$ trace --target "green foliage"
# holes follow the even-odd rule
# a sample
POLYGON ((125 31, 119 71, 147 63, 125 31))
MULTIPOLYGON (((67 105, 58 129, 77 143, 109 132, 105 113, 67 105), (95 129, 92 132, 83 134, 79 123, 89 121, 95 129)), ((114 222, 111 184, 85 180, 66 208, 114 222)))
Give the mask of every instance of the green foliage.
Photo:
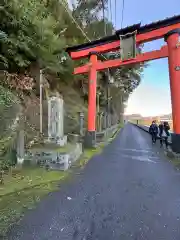
POLYGON ((9 169, 9 167, 14 166, 18 163, 17 162, 16 151, 13 149, 8 151, 2 156, 1 155, 0 162, 0 171, 4 170, 4 171, 9 169))
POLYGON ((75 10, 74 11, 74 16, 80 20, 81 22, 82 23, 86 25, 90 24, 95 21, 98 21, 100 12, 104 8, 102 7, 107 7, 107 0, 90 0, 86 1, 82 0, 78 0, 77 2, 77 6, 75 10))
POLYGON ((30 209, 29 210, 34 208, 38 202, 50 192, 54 191, 59 189, 59 184, 66 180, 70 176, 70 172, 52 171, 47 171, 41 168, 26 167, 22 168, 11 168, 11 171, 7 174, 4 173, 4 183, 1 187, 0 198, 0 239, 7 239, 6 236, 8 230, 10 226, 17 223, 23 216, 26 210, 30 209))
POLYGON ((13 102, 13 94, 11 92, 0 85, 0 109, 3 108, 4 110, 4 107, 11 107, 13 102))
POLYGON ((2 0, 2 5, 0 8, 0 12, 1 30, 8 36, 5 38, 0 38, 0 45, 1 53, 0 58, 1 62, 4 62, 4 67, 8 67, 8 70, 13 71, 19 67, 20 68, 27 67, 33 61, 39 61, 42 66, 47 66, 56 70, 61 66, 57 60, 57 55, 62 52, 65 45, 64 38, 57 33, 58 24, 53 17, 51 11, 50 13, 42 1, 29 0, 25 0, 20 2, 17 0, 2 0), (54 54, 54 52, 58 52, 58 54, 54 54))
POLYGON ((4 88, 1 84, 0 86, 0 171, 1 169, 6 170, 9 166, 13 165, 17 162, 14 158, 13 149, 11 149, 12 146, 14 142, 14 139, 16 135, 16 131, 11 128, 12 125, 17 113, 18 105, 19 103, 15 99, 14 95, 6 88, 4 88))
POLYGON ((101 37, 105 36, 105 27, 106 29, 106 33, 107 35, 111 35, 113 30, 113 26, 111 22, 109 22, 106 18, 105 21, 103 19, 101 20, 90 22, 92 23, 86 26, 86 30, 89 34, 90 37, 91 35, 91 39, 97 39, 101 37))
MULTIPOLYGON (((73 68, 81 64, 85 64, 87 60, 85 59, 73 62, 70 58, 64 51, 66 46, 81 44, 88 41, 82 33, 77 25, 78 24, 88 37, 92 40, 108 35, 112 34, 114 28, 112 23, 107 19, 102 19, 102 12, 103 8, 107 8, 107 0, 78 0, 76 7, 70 10, 66 0, 26 0, 22 1, 14 0, 2 0, 0 10, 1 31, 0 34, 0 69, 6 69, 10 72, 24 72, 32 63, 36 62, 42 67, 46 69, 46 73, 52 75, 56 86, 62 82, 78 83, 75 85, 86 101, 88 97, 87 75, 76 76, 72 76, 73 68), (76 20, 77 24, 72 20, 71 14, 76 20)), ((130 68, 124 67, 112 70, 111 72, 115 79, 114 87, 118 89, 116 96, 112 98, 113 106, 119 112, 116 102, 120 99, 127 99, 130 93, 139 85, 143 68, 139 65, 130 68)), ((102 100, 101 102, 105 103, 106 94, 105 79, 102 73, 100 73, 98 90, 101 94, 102 100)), ((113 59, 119 57, 119 53, 114 54, 110 53, 105 55, 107 59, 113 59)), ((111 94, 115 91, 113 88, 111 94)))

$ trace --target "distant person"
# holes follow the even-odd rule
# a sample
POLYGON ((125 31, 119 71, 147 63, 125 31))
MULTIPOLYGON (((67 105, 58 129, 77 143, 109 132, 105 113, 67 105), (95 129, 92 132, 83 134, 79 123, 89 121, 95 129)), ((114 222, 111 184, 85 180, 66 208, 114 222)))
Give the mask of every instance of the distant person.
POLYGON ((158 124, 157 126, 156 121, 153 121, 149 128, 149 133, 151 134, 152 138, 152 143, 155 144, 157 139, 158 131, 158 124))
POLYGON ((168 148, 168 138, 170 135, 169 131, 170 129, 169 123, 167 122, 161 122, 159 126, 159 132, 160 140, 160 144, 161 148, 163 145, 163 141, 165 144, 166 148, 168 148))

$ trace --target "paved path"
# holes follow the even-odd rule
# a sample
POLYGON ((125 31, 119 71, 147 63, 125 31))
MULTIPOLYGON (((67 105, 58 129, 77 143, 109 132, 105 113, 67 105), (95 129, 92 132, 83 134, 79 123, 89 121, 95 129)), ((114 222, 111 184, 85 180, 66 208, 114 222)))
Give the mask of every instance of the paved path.
POLYGON ((164 157, 162 153, 158 153, 158 147, 152 146, 148 134, 134 126, 127 124, 111 145, 107 146, 101 155, 94 157, 87 165, 81 174, 76 176, 73 182, 64 185, 60 191, 55 193, 48 197, 34 210, 28 213, 19 226, 12 231, 8 239, 33 240, 132 240, 180 240, 180 175, 164 157))

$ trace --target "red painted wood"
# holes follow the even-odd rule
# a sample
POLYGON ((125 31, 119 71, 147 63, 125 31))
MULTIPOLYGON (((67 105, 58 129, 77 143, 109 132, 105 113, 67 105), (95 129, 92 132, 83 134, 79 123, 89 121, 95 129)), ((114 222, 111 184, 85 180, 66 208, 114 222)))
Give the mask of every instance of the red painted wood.
POLYGON ((96 129, 96 94, 97 76, 97 71, 95 67, 95 66, 97 62, 97 56, 95 55, 91 55, 90 60, 91 65, 90 69, 88 66, 89 74, 89 80, 88 85, 89 83, 88 96, 88 131, 95 131, 96 129))
MULTIPOLYGON (((139 55, 134 59, 133 59, 126 61, 121 61, 120 59, 104 61, 105 62, 97 61, 95 66, 94 66, 98 72, 99 71, 105 69, 114 67, 118 67, 126 65, 131 65, 137 63, 144 62, 157 59, 168 57, 168 49, 166 45, 159 50, 148 52, 139 55)), ((89 72, 90 65, 88 63, 87 65, 81 66, 74 69, 74 74, 81 74, 89 72)))
POLYGON ((180 66, 180 47, 178 47, 176 46, 179 41, 179 34, 175 33, 168 37, 167 41, 169 53, 169 59, 168 57, 169 65, 169 71, 170 81, 171 95, 172 109, 173 125, 174 133, 179 134, 180 134, 180 105, 179 107, 180 101, 180 71, 178 71, 177 72, 176 67, 180 66))
MULTIPOLYGON (((71 52, 70 55, 72 59, 76 59, 83 58, 88 56, 90 52, 94 52, 103 53, 113 51, 119 49, 120 45, 120 41, 118 40, 111 43, 103 44, 99 46, 79 51, 71 52)), ((148 42, 150 41, 159 39, 164 37, 165 34, 170 31, 177 28, 180 28, 180 23, 169 26, 142 34, 138 34, 136 37, 136 43, 138 44, 148 42)))

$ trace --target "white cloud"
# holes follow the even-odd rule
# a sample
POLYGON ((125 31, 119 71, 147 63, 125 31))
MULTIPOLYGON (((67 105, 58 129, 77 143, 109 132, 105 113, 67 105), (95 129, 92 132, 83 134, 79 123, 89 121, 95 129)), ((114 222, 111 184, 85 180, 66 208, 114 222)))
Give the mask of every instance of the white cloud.
POLYGON ((160 86, 152 83, 148 83, 148 85, 144 80, 140 85, 132 94, 129 99, 128 104, 126 111, 126 114, 130 114, 139 113, 143 116, 152 116, 164 114, 167 114, 171 112, 171 104, 170 89, 166 86, 168 85, 162 86, 164 85, 160 86))

